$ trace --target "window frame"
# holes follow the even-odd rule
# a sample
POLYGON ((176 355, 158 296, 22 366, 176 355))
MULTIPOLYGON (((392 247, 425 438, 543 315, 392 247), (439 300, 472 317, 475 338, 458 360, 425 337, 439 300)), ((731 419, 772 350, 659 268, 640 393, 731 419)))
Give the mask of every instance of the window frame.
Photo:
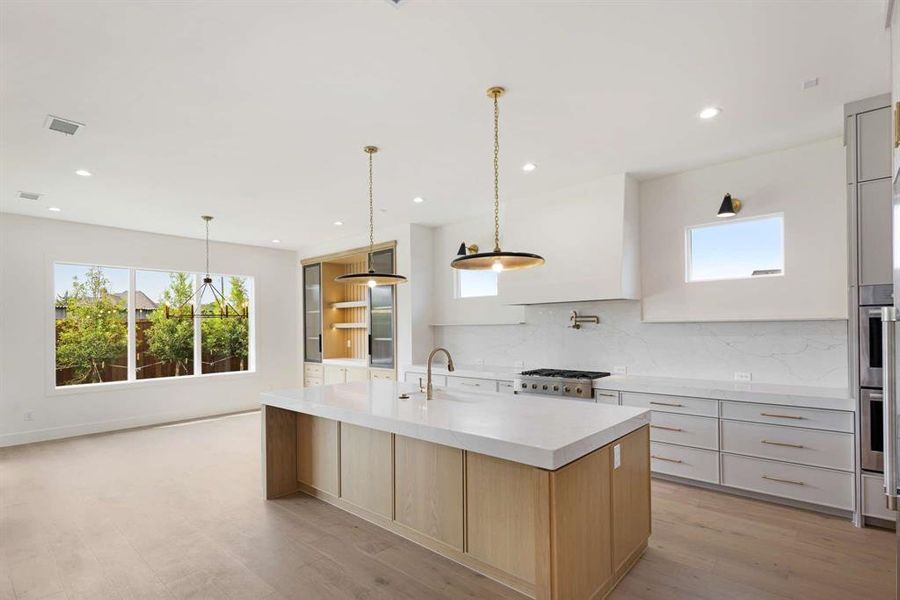
POLYGON ((495 293, 475 296, 462 296, 461 291, 462 287, 461 283, 461 279, 464 273, 471 272, 463 269, 453 269, 454 295, 454 299, 459 300, 470 300, 486 298, 497 298, 499 295, 499 284, 500 282, 498 272, 490 271, 496 279, 495 293))
POLYGON ((744 281, 780 277, 784 277, 786 273, 786 239, 785 232, 786 228, 784 211, 734 219, 730 218, 725 221, 715 221, 693 225, 687 225, 684 229, 684 281, 688 284, 697 284, 726 281, 744 281), (693 264, 691 231, 702 229, 726 226, 731 224, 762 220, 780 217, 781 235, 781 245, 780 249, 782 260, 781 273, 728 277, 721 277, 695 280, 691 278, 693 264))
MULTIPOLYGON (((181 272, 193 275, 195 289, 199 287, 203 274, 196 271, 171 268, 129 266, 59 259, 50 259, 48 263, 45 296, 50 297, 46 332, 47 348, 46 396, 53 396, 93 392, 195 381, 206 378, 237 377, 253 377, 257 376, 256 353, 256 292, 255 277, 251 275, 215 273, 228 278, 232 276, 243 278, 249 282, 249 303, 248 320, 249 324, 247 369, 242 371, 202 373, 201 319, 194 319, 194 372, 188 375, 140 379, 136 377, 136 340, 135 287, 137 271, 153 271, 165 273, 181 272), (127 308, 127 380, 56 386, 56 288, 55 273, 57 265, 63 265, 127 270, 129 283, 127 308)), ((199 305, 199 298, 194 298, 195 305, 199 305)))

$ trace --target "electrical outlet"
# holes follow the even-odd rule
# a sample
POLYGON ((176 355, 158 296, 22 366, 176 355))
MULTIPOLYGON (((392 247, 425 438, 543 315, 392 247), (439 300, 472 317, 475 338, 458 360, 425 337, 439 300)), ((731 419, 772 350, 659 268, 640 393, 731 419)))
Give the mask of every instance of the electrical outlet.
POLYGON ((33 412, 31 411, 25 411, 23 415, 23 420, 26 421, 33 421, 33 412))
POLYGON ((626 375, 627 373, 627 367, 625 366, 614 366, 613 369, 613 374, 618 375, 626 375))
POLYGON ((475 366, 479 367, 483 367, 484 365, 484 359, 482 358, 477 358, 479 359, 475 359, 474 364, 475 366))
POLYGON ((752 378, 752 374, 749 372, 734 372, 734 380, 741 382, 750 382, 752 378))
POLYGON ((514 368, 524 368, 524 361, 518 360, 513 363, 514 368))
POLYGON ((347 340, 346 341, 346 346, 349 350, 351 347, 351 340, 349 339, 347 340))
POLYGON ((614 453, 614 469, 618 469, 621 465, 621 448, 620 444, 615 444, 613 449, 614 453))

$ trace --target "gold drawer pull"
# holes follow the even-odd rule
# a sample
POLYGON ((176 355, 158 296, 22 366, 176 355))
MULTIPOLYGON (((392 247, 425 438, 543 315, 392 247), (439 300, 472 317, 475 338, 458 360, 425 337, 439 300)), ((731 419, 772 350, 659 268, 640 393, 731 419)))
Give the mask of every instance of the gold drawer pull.
POLYGON ((651 454, 651 458, 668 462, 680 464, 684 462, 681 460, 673 459, 659 456, 651 454))
POLYGON ((800 449, 802 449, 805 447, 803 445, 788 443, 778 442, 766 440, 761 440, 761 443, 770 445, 800 449))
POLYGON ((461 385, 465 386, 476 387, 480 387, 481 384, 479 383, 464 382, 460 382, 461 385))
POLYGON ((803 420, 805 417, 801 416, 789 415, 770 413, 761 412, 760 415, 768 417, 779 418, 799 420, 803 420))
POLYGON ((658 402, 654 401, 650 401, 649 404, 654 405, 666 406, 675 407, 681 407, 685 406, 683 404, 675 403, 658 402))
POLYGON ((653 425, 651 423, 650 428, 655 429, 659 429, 669 431, 677 432, 681 432, 684 431, 680 428, 670 427, 667 426, 653 425))
POLYGON ((798 481, 771 477, 767 475, 762 475, 762 478, 768 480, 776 482, 789 484, 802 486, 806 484, 802 481, 798 481))

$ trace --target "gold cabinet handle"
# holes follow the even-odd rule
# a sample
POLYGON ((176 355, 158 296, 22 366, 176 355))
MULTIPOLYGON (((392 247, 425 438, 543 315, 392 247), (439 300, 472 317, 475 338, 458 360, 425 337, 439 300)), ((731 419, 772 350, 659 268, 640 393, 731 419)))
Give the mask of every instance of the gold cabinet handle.
POLYGON ((461 385, 465 386, 476 387, 480 387, 481 384, 477 383, 465 382, 460 382, 461 385))
POLYGON ((684 462, 681 460, 668 458, 655 455, 651 454, 651 458, 668 462, 680 464, 684 462))
POLYGON ((760 415, 768 417, 779 418, 799 420, 803 420, 805 417, 801 416, 789 415, 770 413, 761 412, 760 415))
POLYGON ((681 407, 685 406, 683 404, 675 403, 658 402, 654 401, 650 401, 649 404, 654 405, 666 406, 675 407, 681 407))
POLYGON ((663 430, 675 432, 682 432, 683 430, 684 429, 679 428, 657 425, 652 425, 651 423, 650 428, 663 430))
POLYGON ((803 445, 788 443, 778 442, 766 440, 761 440, 762 445, 763 444, 800 449, 802 449, 805 447, 803 445))
POLYGON ((802 486, 806 484, 801 481, 792 480, 779 478, 771 477, 767 475, 762 475, 762 478, 768 480, 776 482, 788 484, 802 486))

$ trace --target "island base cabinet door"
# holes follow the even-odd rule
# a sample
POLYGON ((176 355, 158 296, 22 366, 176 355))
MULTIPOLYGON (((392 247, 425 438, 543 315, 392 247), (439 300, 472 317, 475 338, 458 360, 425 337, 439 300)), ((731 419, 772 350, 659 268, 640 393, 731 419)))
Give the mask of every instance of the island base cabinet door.
POLYGON ((466 461, 467 553, 474 558, 531 586, 536 583, 536 556, 539 519, 545 521, 547 515, 541 515, 538 506, 549 490, 548 472, 532 467, 467 451, 466 461))
POLYGON ((615 572, 620 571, 635 554, 641 552, 651 532, 649 430, 646 426, 625 436, 614 443, 612 453, 615 454, 618 445, 619 465, 616 467, 614 455, 612 469, 612 521, 614 525, 613 544, 613 562, 615 572))
POLYGON ((262 426, 262 439, 264 443, 265 456, 264 491, 267 499, 277 498, 297 491, 297 430, 296 419, 297 413, 271 406, 265 406, 263 411, 262 426))
POLYGON ((606 446, 550 474, 550 517, 553 549, 551 575, 553 599, 588 600, 602 597, 613 581, 612 538, 610 471, 611 467, 610 448, 606 446))
POLYGON ((347 502, 372 513, 390 519, 393 515, 393 445, 392 434, 341 422, 340 431, 340 497, 347 502))
POLYGON ((297 422, 297 481, 337 497, 339 472, 338 457, 338 433, 339 425, 337 421, 300 413, 296 415, 297 422))
POLYGON ((463 551, 464 525, 464 491, 463 450, 396 435, 395 440, 395 521, 430 538, 449 545, 458 550, 463 551))

